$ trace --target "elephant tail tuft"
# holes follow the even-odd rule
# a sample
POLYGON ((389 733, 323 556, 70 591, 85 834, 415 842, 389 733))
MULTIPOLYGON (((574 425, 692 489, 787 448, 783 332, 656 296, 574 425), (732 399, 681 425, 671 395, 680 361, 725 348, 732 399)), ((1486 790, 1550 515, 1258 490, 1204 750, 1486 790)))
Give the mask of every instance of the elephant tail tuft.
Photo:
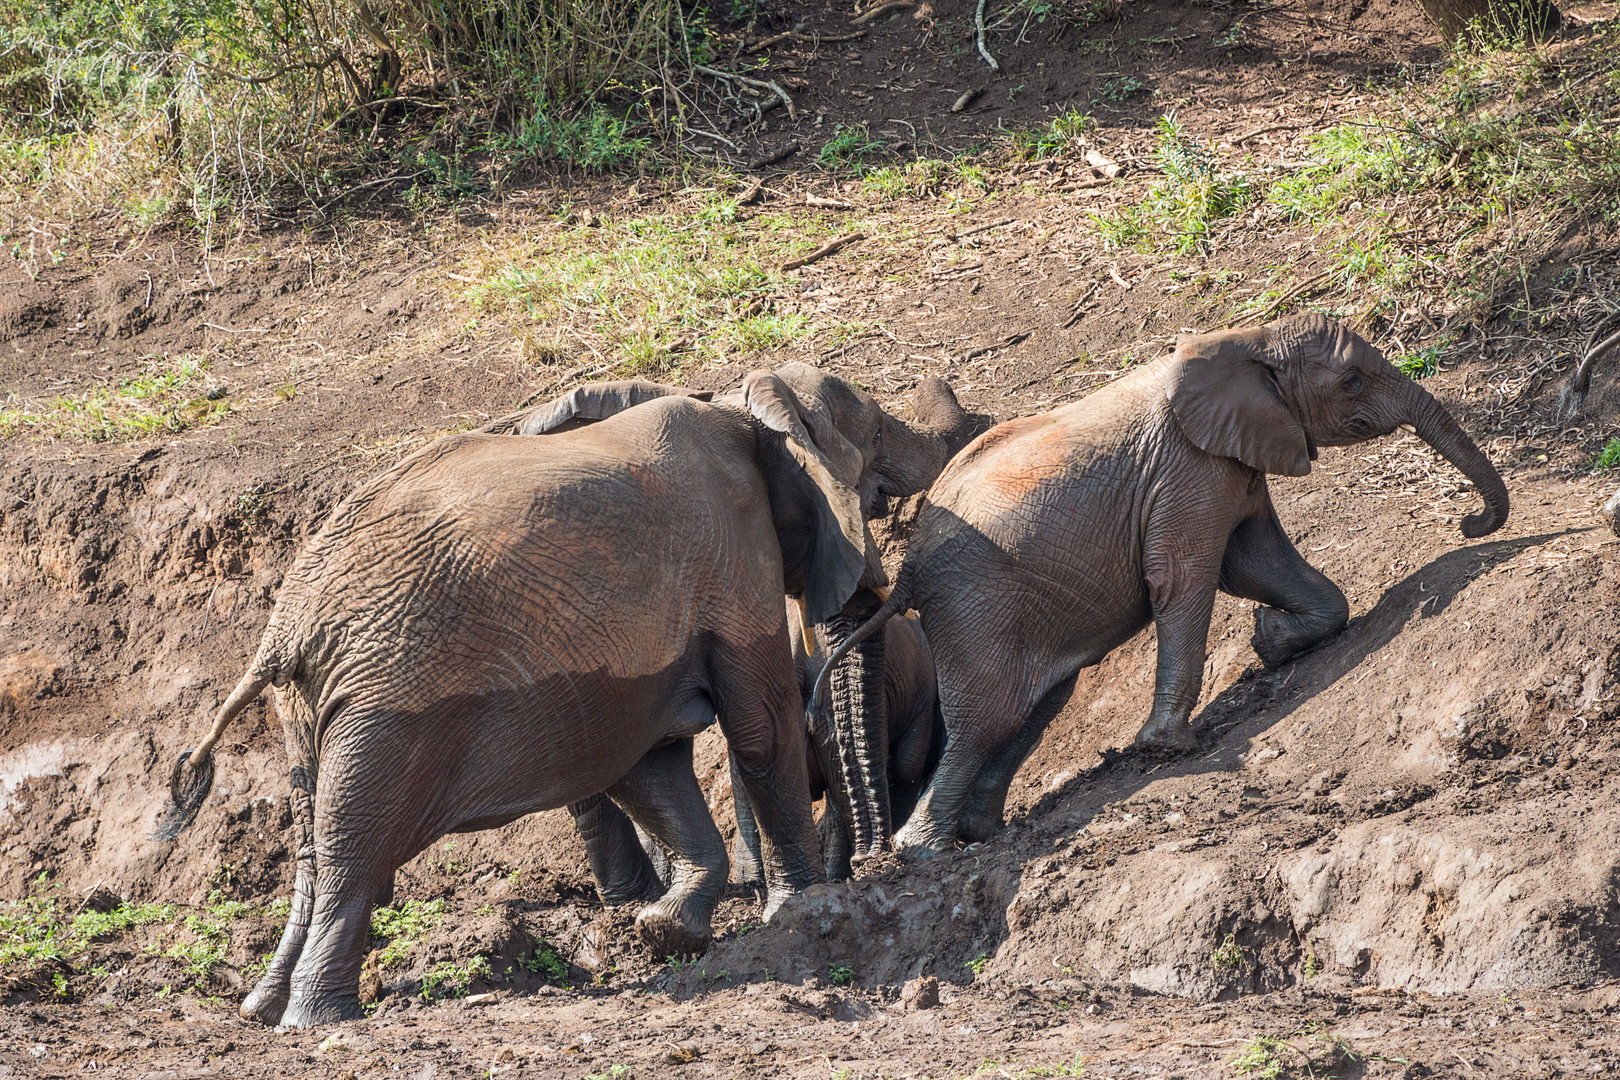
POLYGON ((245 674, 217 713, 213 728, 196 748, 182 753, 174 765, 170 779, 171 804, 160 818, 152 834, 153 840, 170 841, 190 824, 210 792, 214 778, 213 750, 234 718, 273 681, 278 681, 279 665, 262 647, 252 668, 245 674))
POLYGON ((895 584, 878 610, 830 653, 816 678, 807 708, 807 716, 812 717, 818 712, 833 670, 849 652, 876 632, 893 616, 908 610, 911 593, 911 566, 906 562, 898 573, 895 584))

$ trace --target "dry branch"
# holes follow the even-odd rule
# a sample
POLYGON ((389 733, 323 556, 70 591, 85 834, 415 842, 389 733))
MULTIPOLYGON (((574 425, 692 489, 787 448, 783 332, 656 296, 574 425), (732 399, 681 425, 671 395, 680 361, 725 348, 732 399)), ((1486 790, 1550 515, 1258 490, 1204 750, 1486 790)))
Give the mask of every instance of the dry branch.
POLYGON ((786 108, 790 118, 798 119, 795 103, 782 87, 771 81, 761 80, 700 65, 694 65, 693 70, 701 74, 773 92, 786 108))
POLYGON ((988 50, 985 42, 986 28, 984 18, 984 12, 986 0, 978 0, 975 17, 977 36, 977 47, 979 52, 993 71, 1000 71, 999 65, 988 50))
POLYGON ((1243 326, 1261 322, 1281 308, 1286 303, 1313 289, 1333 274, 1335 270, 1331 268, 1318 273, 1291 288, 1261 311, 1246 317, 1234 326, 1243 326))
POLYGON ((963 111, 981 92, 981 88, 970 88, 962 93, 953 103, 949 110, 953 113, 957 113, 963 111))
POLYGON ((856 232, 832 240, 802 257, 788 261, 782 265, 782 271, 787 272, 801 268, 836 252, 849 245, 865 239, 865 234, 856 232))
POLYGON ((748 166, 751 170, 763 168, 777 163, 796 153, 802 148, 802 144, 795 141, 789 143, 782 147, 750 162, 748 166))
POLYGON ((881 3, 854 17, 851 21, 853 25, 860 25, 870 21, 880 15, 899 10, 915 7, 915 0, 887 0, 887 2, 881 3))

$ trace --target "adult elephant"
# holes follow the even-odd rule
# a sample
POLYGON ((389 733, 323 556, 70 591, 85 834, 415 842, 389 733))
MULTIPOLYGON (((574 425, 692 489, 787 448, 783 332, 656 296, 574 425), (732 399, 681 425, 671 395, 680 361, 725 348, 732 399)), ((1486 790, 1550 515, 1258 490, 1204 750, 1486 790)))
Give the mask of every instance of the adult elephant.
MULTIPOLYGON (((833 672, 834 707, 815 735, 812 783, 824 783, 841 826, 834 835, 834 857, 842 863, 851 852, 863 857, 886 845, 892 832, 891 779, 903 787, 904 812, 910 812, 928 749, 917 742, 928 730, 917 718, 933 709, 932 668, 925 645, 899 631, 902 654, 894 666, 885 662, 888 634, 866 641, 833 672), (899 721, 890 723, 886 709, 897 695, 883 691, 898 679, 906 684, 899 721), (890 746, 906 757, 891 763, 890 746)), ((910 397, 916 421, 909 423, 884 409, 867 393, 806 364, 790 362, 773 372, 809 403, 817 424, 862 433, 862 455, 870 465, 859 493, 862 515, 869 519, 885 512, 888 500, 925 490, 973 433, 974 423, 943 378, 922 379, 910 397)), ((571 805, 603 898, 617 902, 654 897, 664 888, 630 823, 602 797, 571 805)), ((640 380, 586 384, 556 399, 493 421, 485 430, 501 434, 546 435, 572 430, 667 396, 709 394, 640 380)), ((862 589, 830 618, 808 617, 802 600, 794 620, 796 650, 803 655, 803 632, 818 634, 825 650, 836 646, 878 608, 882 598, 872 589, 862 589)), ((742 880, 759 879, 757 839, 752 854, 743 846, 737 852, 742 880)), ((752 829, 745 788, 738 809, 743 837, 752 829)), ((880 564, 869 567, 868 585, 885 583, 880 564)), ((717 404, 736 403, 740 388, 713 397, 717 404)), ((806 687, 810 675, 800 667, 806 687)))
POLYGON ((812 620, 836 615, 879 565, 860 513, 864 494, 888 459, 874 441, 878 418, 832 404, 848 388, 826 379, 818 401, 771 372, 756 372, 722 405, 669 396, 583 429, 533 441, 480 432, 445 437, 362 485, 344 501, 293 564, 249 670, 221 708, 210 734, 174 766, 170 828, 182 827, 206 796, 212 780, 211 752, 236 714, 268 685, 276 685, 291 767, 298 863, 292 912, 270 967, 240 1011, 266 1023, 302 1026, 359 1016, 357 982, 373 904, 387 901, 397 867, 446 832, 485 829, 606 790, 675 855, 675 886, 638 915, 638 928, 658 954, 702 951, 726 873, 726 854, 691 771, 689 735, 719 717, 766 838, 767 918, 788 894, 820 878, 805 775, 800 692, 787 645, 783 589, 801 593, 812 620))
POLYGON ((1249 329, 1185 337, 1172 352, 1074 404, 993 427, 953 460, 931 490, 889 601, 839 649, 858 642, 896 611, 916 607, 934 652, 948 743, 939 769, 896 843, 911 857, 924 857, 954 842, 984 838, 1000 828, 1010 779, 1073 691, 1077 673, 1153 622, 1159 638, 1153 709, 1135 739, 1144 747, 1183 751, 1197 744, 1188 720, 1199 695, 1215 591, 1259 601, 1252 644, 1266 665, 1276 665, 1340 632, 1349 617, 1345 595, 1297 553, 1272 508, 1265 474, 1305 475, 1320 446, 1348 445, 1379 437, 1405 423, 1464 473, 1484 497, 1485 510, 1463 519, 1462 534, 1473 539, 1497 530, 1509 514, 1509 496, 1498 473, 1442 406, 1360 337, 1323 316, 1308 313, 1249 329))
MULTIPOLYGON (((945 734, 936 691, 936 678, 931 652, 916 619, 894 619, 883 627, 883 741, 887 754, 886 778, 893 822, 905 823, 943 751, 945 734)), ((584 839, 588 859, 602 899, 614 903, 653 899, 662 894, 668 884, 662 850, 603 794, 568 806, 584 839)), ((827 798, 819 829, 825 874, 830 881, 851 876, 854 839, 850 828, 847 795, 838 791, 838 754, 835 732, 820 712, 805 727, 810 799, 827 798)), ((748 794, 734 758, 731 763, 733 805, 738 829, 732 855, 736 880, 747 883, 764 881, 761 840, 748 794)), ((825 639, 818 652, 807 651, 825 632, 803 624, 799 603, 788 601, 788 625, 802 692, 807 699, 827 650, 825 639)))

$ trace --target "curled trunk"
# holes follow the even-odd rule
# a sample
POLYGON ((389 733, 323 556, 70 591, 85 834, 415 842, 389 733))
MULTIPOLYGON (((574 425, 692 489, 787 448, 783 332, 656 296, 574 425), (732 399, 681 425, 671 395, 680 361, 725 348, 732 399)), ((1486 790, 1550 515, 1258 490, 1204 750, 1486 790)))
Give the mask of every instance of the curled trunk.
POLYGON ((1417 435, 1462 472, 1473 483, 1485 502, 1484 511, 1466 516, 1461 525, 1464 536, 1471 539, 1482 537, 1498 529, 1506 520, 1510 507, 1510 500, 1504 481, 1481 449, 1473 442, 1456 421, 1425 389, 1412 382, 1410 421, 1417 435))

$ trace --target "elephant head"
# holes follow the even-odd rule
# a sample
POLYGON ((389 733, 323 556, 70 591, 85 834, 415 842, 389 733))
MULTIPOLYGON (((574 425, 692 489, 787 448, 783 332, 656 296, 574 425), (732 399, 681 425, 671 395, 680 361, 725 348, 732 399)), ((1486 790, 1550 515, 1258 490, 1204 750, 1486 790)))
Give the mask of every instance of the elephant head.
MULTIPOLYGON (((869 519, 885 512, 889 498, 902 498, 927 489, 954 454, 972 438, 974 424, 943 379, 929 378, 919 383, 911 398, 916 421, 910 424, 880 407, 874 398, 844 380, 804 364, 791 363, 774 371, 807 407, 813 434, 832 429, 850 437, 853 453, 845 469, 859 495, 863 515, 869 519)), ((827 782, 828 795, 850 826, 853 863, 862 862, 887 846, 892 830, 888 782, 888 722, 884 707, 884 635, 871 635, 848 653, 831 672, 832 704, 830 724, 814 719, 811 738, 827 782)), ((824 656, 837 647, 876 610, 883 598, 872 590, 886 584, 875 543, 867 531, 865 541, 869 565, 858 592, 835 611, 805 609, 824 656)))
MULTIPOLYGON (((943 378, 923 379, 911 395, 915 420, 909 423, 884 409, 871 395, 842 379, 803 363, 789 363, 769 372, 754 372, 740 386, 713 397, 713 403, 747 410, 760 425, 781 482, 771 484, 772 510, 782 542, 788 590, 798 595, 804 618, 827 651, 840 644, 881 602, 873 590, 886 584, 877 547, 862 521, 883 514, 889 501, 927 490, 948 461, 974 434, 974 425, 943 378), (843 491, 853 492, 854 507, 844 504, 843 491)), ((883 636, 874 635, 849 654, 832 673, 833 716, 814 743, 830 792, 851 827, 856 862, 884 847, 890 834, 883 636)), ((606 417, 658 397, 673 395, 710 397, 706 393, 641 381, 586 384, 555 400, 493 421, 485 431, 534 435, 563 430, 606 417)))
POLYGON ((1319 314, 1308 312, 1260 326, 1186 337, 1178 341, 1166 387, 1175 420, 1193 443, 1207 452, 1237 459, 1262 472, 1296 476, 1307 474, 1320 446, 1345 446, 1377 438, 1404 424, 1460 470, 1483 496, 1485 508, 1462 521, 1463 536, 1477 539, 1501 527, 1509 513, 1509 496, 1499 473, 1446 410, 1424 388, 1393 365, 1360 336, 1319 314))

